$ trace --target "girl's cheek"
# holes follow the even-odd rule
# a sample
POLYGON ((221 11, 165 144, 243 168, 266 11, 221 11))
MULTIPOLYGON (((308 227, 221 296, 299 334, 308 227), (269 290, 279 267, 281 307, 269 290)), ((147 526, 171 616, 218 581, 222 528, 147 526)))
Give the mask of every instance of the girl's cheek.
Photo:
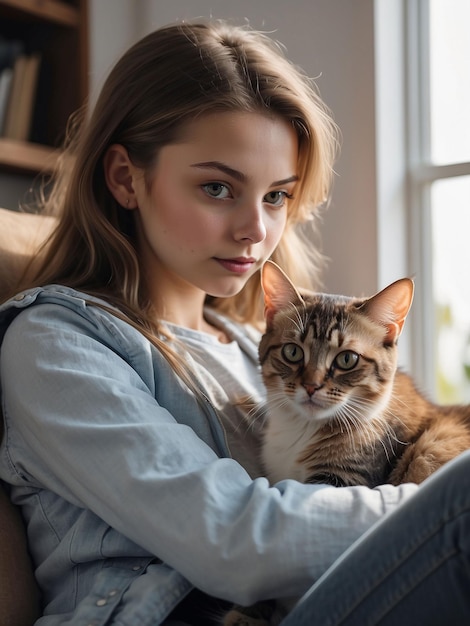
POLYGON ((283 234, 286 225, 287 219, 287 213, 285 210, 282 215, 281 215, 275 220, 273 222, 271 226, 271 230, 270 231, 268 226, 268 231, 273 240, 279 241, 283 234))

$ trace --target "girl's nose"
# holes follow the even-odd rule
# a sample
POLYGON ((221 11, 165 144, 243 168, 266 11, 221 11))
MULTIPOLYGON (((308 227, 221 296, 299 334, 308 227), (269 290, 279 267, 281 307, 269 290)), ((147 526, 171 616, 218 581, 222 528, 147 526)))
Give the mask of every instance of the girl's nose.
POLYGON ((234 238, 238 241, 248 241, 252 243, 261 243, 266 237, 266 227, 264 222, 263 207, 254 204, 251 206, 246 206, 238 211, 235 222, 234 233, 234 238))

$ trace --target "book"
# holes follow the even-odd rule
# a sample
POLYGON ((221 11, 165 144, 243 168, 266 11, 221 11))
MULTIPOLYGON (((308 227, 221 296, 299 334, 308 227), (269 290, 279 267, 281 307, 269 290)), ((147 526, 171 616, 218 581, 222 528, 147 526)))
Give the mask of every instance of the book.
POLYGON ((20 40, 14 39, 10 39, 0 36, 0 136, 3 134, 6 120, 8 105, 13 79, 13 67, 18 56, 24 52, 24 44, 20 40))
POLYGON ((17 125, 15 131, 15 139, 23 141, 27 141, 29 138, 35 102, 40 62, 41 58, 39 53, 35 53, 28 57, 27 62, 19 105, 19 109, 17 113, 17 125))
POLYGON ((3 136, 9 138, 14 138, 14 134, 16 125, 16 121, 18 108, 18 104, 21 98, 21 92, 23 87, 24 77, 26 71, 27 57, 25 54, 20 54, 15 61, 13 69, 13 74, 12 81, 3 130, 3 136))
POLYGON ((5 67, 0 74, 0 136, 2 136, 6 115, 10 93, 13 75, 13 70, 9 67, 5 67))
POLYGON ((23 141, 28 140, 30 132, 36 93, 37 84, 40 62, 41 58, 39 53, 28 55, 21 55, 17 57, 13 70, 13 75, 11 88, 8 103, 3 135, 7 138, 23 141))

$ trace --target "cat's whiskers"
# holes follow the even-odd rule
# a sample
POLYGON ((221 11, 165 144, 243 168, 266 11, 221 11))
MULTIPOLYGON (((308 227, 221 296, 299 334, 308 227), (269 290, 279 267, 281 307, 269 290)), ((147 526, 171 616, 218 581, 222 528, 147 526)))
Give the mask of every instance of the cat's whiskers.
POLYGON ((384 450, 385 455, 389 464, 393 460, 390 454, 393 450, 393 441, 394 441, 399 443, 397 439, 393 430, 387 422, 381 417, 376 421, 380 422, 383 427, 382 436, 378 437, 378 440, 384 450), (388 441, 388 447, 386 444, 388 441))
POLYGON ((308 440, 312 438, 318 430, 324 426, 324 421, 313 418, 309 419, 299 413, 298 406, 291 397, 287 397, 284 391, 279 390, 270 392, 267 402, 267 411, 271 416, 278 415, 282 412, 282 422, 278 420, 276 423, 276 429, 280 428, 287 431, 291 434, 296 433, 295 439, 289 438, 290 444, 287 449, 296 446, 299 442, 308 440))
POLYGON ((382 437, 379 438, 380 443, 381 443, 385 453, 388 462, 391 463, 393 459, 390 455, 393 451, 395 447, 394 442, 400 445, 406 445, 408 444, 400 440, 397 436, 395 431, 393 427, 389 422, 387 416, 383 414, 379 415, 376 421, 382 425, 383 431, 382 437), (387 447, 386 442, 389 442, 387 447))
MULTIPOLYGON (((389 405, 383 412, 382 417, 385 423, 393 434, 393 439, 401 445, 408 445, 408 443, 402 441, 397 438, 396 433, 393 427, 392 423, 398 423, 402 428, 405 433, 407 428, 405 423, 399 416, 396 411, 392 410, 389 405)), ((393 400, 394 404, 401 404, 404 408, 406 414, 409 414, 413 412, 412 406, 402 398, 400 398, 395 394, 393 400)))
POLYGON ((399 423, 404 426, 403 421, 389 411, 387 410, 378 417, 378 418, 383 426, 386 435, 392 440, 402 445, 407 445, 406 442, 401 441, 397 436, 396 432, 389 418, 392 417, 399 423))
MULTIPOLYGON (((363 419, 360 427, 363 433, 367 435, 371 447, 375 442, 379 442, 383 448, 388 462, 393 461, 390 455, 394 448, 393 442, 403 445, 405 443, 399 440, 389 418, 389 412, 382 412, 378 411, 371 418, 363 419)), ((373 406, 372 401, 365 399, 355 398, 350 401, 350 408, 354 403, 358 407, 364 407, 373 406)), ((398 421, 402 422, 397 418, 398 421)))
MULTIPOLYGON (((357 453, 356 446, 356 439, 354 436, 353 426, 357 428, 357 422, 355 417, 351 411, 350 408, 343 404, 338 410, 335 416, 340 426, 344 427, 348 436, 351 446, 355 454, 357 453)), ((341 428, 342 434, 344 432, 341 428)))
POLYGON ((242 427, 245 426, 246 427, 244 431, 245 433, 249 433, 251 431, 255 431, 258 427, 258 422, 262 422, 265 420, 266 410, 266 406, 262 404, 260 405, 255 405, 248 411, 244 417, 244 420, 239 420, 238 424, 234 432, 238 433, 241 432, 242 427))
POLYGON ((351 422, 357 434, 361 434, 360 438, 351 436, 351 443, 356 451, 356 440, 359 439, 361 451, 366 447, 372 448, 379 437, 379 440, 384 434, 389 436, 389 431, 393 434, 393 431, 382 416, 378 414, 371 416, 371 410, 374 406, 373 402, 367 399, 355 397, 350 397, 347 404, 341 407, 342 413, 346 415, 351 422))
POLYGON ((368 421, 369 421, 370 406, 370 402, 368 400, 354 397, 349 397, 343 406, 347 409, 354 413, 354 415, 360 417, 360 425, 368 421))
POLYGON ((293 416, 297 416, 290 401, 282 392, 278 392, 278 393, 270 395, 267 402, 268 411, 269 410, 276 412, 280 409, 285 409, 285 421, 286 421, 293 416))
MULTIPOLYGON (((405 412, 408 413, 413 412, 411 405, 402 398, 401 398, 396 395, 395 394, 393 400, 394 404, 401 404, 404 408, 405 412)), ((405 424, 394 411, 392 411, 390 407, 387 407, 386 411, 389 416, 392 417, 404 427, 405 427, 405 424)))
MULTIPOLYGON (((378 434, 374 420, 368 419, 364 419, 364 417, 361 406, 356 406, 351 404, 348 406, 351 416, 354 415, 354 419, 353 423, 358 437, 355 438, 359 440, 361 454, 365 452, 365 450, 373 448, 378 434)), ((361 404, 367 404, 366 402, 361 404)))

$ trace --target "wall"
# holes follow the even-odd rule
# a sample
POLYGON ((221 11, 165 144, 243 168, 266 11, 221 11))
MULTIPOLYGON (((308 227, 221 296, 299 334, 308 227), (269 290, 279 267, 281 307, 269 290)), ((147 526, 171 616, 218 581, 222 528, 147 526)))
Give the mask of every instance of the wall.
POLYGON ((269 32, 286 46, 289 57, 304 68, 310 76, 316 77, 321 95, 333 112, 342 133, 342 150, 335 169, 337 173, 331 205, 325 215, 322 229, 323 251, 331 260, 324 276, 325 287, 330 291, 358 295, 372 293, 378 288, 377 201, 376 166, 374 46, 374 0, 290 0, 236 0, 191 0, 91 0, 90 15, 92 90, 94 94, 114 61, 131 43, 153 29, 172 21, 203 16, 230 18, 238 22, 247 20, 252 26, 269 32))

